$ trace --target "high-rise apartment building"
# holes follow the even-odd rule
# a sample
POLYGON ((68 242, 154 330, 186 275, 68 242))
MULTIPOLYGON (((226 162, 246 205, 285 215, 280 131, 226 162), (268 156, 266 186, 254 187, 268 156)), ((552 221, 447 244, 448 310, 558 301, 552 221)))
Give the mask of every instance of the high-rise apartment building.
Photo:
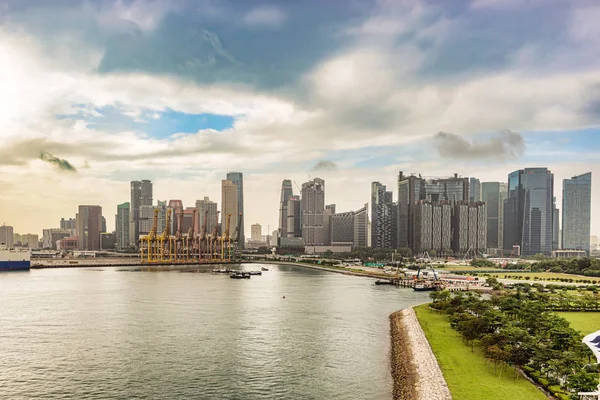
POLYGON ((563 201, 562 210, 563 214, 562 223, 562 248, 569 250, 583 250, 590 254, 590 235, 591 213, 591 185, 592 173, 588 173, 563 180, 563 201))
POLYGON ((13 248, 14 244, 14 239, 13 234, 14 236, 13 227, 11 226, 2 225, 4 226, 0 226, 0 246, 3 245, 9 248, 13 248))
POLYGON ((22 236, 22 244, 27 246, 30 250, 34 250, 39 248, 39 236, 35 234, 28 234, 22 236))
POLYGON ((303 242, 307 246, 325 245, 326 235, 324 231, 324 221, 325 203, 324 201, 325 181, 319 178, 315 178, 312 180, 302 184, 301 193, 301 206, 302 212, 301 217, 303 242))
POLYGON ((255 242, 259 242, 262 241, 262 227, 260 224, 256 223, 252 225, 251 226, 251 240, 255 242))
MULTIPOLYGON (((227 215, 231 215, 230 233, 231 237, 234 237, 234 233, 238 227, 238 194, 238 186, 229 180, 222 180, 222 194, 221 217, 221 224, 222 230, 225 230, 225 223, 227 219, 227 215)), ((241 236, 241 225, 239 228, 239 233, 241 236)))
POLYGON ((365 204, 364 207, 358 210, 354 214, 354 230, 353 247, 355 248, 368 246, 368 227, 368 204, 365 204))
POLYGON ((60 223, 60 229, 67 230, 72 230, 74 233, 76 229, 76 220, 75 218, 71 218, 65 219, 66 218, 61 218, 60 223))
POLYGON ((355 213, 351 211, 350 212, 338 213, 331 215, 331 244, 345 244, 352 245, 354 241, 354 225, 355 213))
POLYGON ((453 241, 455 253, 477 255, 485 252, 487 247, 487 215, 485 203, 481 202, 470 203, 465 201, 456 203, 454 207, 454 216, 453 241))
POLYGON ((413 210, 414 244, 412 248, 415 253, 420 253, 426 251, 434 251, 439 254, 448 254, 452 252, 452 205, 448 202, 432 202, 424 200, 420 200, 414 204, 413 210))
POLYGON ((117 206, 117 213, 115 217, 116 244, 117 249, 125 249, 129 248, 130 244, 129 239, 129 224, 130 218, 129 214, 130 210, 130 204, 128 201, 117 206))
MULTIPOLYGON (((209 234, 212 232, 216 223, 217 215, 217 203, 210 200, 208 196, 203 198, 205 199, 196 201, 196 207, 198 211, 198 226, 197 231, 201 233, 204 226, 205 218, 206 214, 206 233, 209 234)), ((236 217, 232 215, 232 219, 236 217)), ((233 232, 230 233, 232 236, 233 232)))
POLYGON ((76 217, 77 225, 78 249, 81 250, 85 250, 96 251, 101 249, 101 236, 100 238, 102 219, 102 210, 100 206, 94 205, 79 205, 79 211, 76 217))
POLYGON ((469 201, 472 202, 478 202, 482 200, 481 195, 481 183, 479 179, 471 177, 469 180, 469 201))
POLYGON ((57 250, 56 242, 69 237, 75 237, 77 229, 72 231, 69 229, 49 228, 51 229, 43 229, 42 244, 44 249, 48 249, 57 250))
POLYGON ((534 255, 540 253, 550 255, 553 245, 553 219, 554 215, 553 198, 553 188, 554 178, 552 173, 546 168, 528 168, 508 174, 508 197, 505 202, 504 217, 504 249, 511 252, 514 246, 519 246, 521 255, 534 255))
MULTIPOLYGON (((241 213, 240 225, 239 228, 238 244, 240 248, 243 248, 245 243, 244 218, 244 212, 243 189, 243 173, 239 172, 229 172, 227 175, 227 180, 231 181, 237 188, 237 210, 232 215, 232 220, 235 216, 237 227, 237 220, 241 213)), ((222 215, 222 220, 226 217, 226 215, 222 215)))
POLYGON ((287 237, 287 230, 288 214, 287 210, 288 204, 289 199, 293 196, 293 190, 292 181, 288 179, 282 181, 280 201, 279 218, 279 237, 287 237))

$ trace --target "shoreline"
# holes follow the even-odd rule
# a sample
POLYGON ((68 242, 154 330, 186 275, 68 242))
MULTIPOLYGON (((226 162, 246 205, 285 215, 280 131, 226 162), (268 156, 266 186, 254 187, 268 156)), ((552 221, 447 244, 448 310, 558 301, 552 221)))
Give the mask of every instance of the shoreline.
POLYGON ((436 358, 416 316, 414 309, 411 307, 397 312, 390 314, 391 357, 390 357, 393 385, 393 400, 451 400, 452 397, 436 358))

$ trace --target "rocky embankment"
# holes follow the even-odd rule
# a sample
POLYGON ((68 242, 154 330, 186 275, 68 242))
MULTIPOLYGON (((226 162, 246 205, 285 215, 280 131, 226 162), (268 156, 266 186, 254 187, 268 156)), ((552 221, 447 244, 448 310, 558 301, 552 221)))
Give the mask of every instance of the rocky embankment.
POLYGON ((394 384, 393 389, 393 400, 452 400, 451 395, 440 368, 415 314, 414 310, 410 308, 393 313, 390 317, 391 327, 391 365, 394 384))

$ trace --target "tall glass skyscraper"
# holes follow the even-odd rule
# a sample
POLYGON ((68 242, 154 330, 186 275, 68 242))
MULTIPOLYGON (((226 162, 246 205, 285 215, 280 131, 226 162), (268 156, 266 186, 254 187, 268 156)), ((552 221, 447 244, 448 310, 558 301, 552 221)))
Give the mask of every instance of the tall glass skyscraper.
POLYGON ((288 203, 289 199, 293 196, 293 192, 292 181, 288 179, 284 179, 282 183, 281 192, 280 204, 279 217, 279 229, 278 231, 279 237, 287 237, 288 228, 287 224, 288 216, 288 203))
POLYGON ((244 219, 244 214, 243 191, 243 173, 239 172, 228 172, 227 175, 227 179, 237 186, 237 215, 233 216, 237 219, 241 213, 241 217, 239 229, 239 248, 244 248, 245 242, 244 219))
POLYGON ((592 173, 587 173, 572 178, 563 180, 563 201, 562 210, 563 214, 562 245, 562 249, 575 250, 585 250, 589 255, 590 247, 590 232, 591 210, 591 183, 592 173))
POLYGON ((504 249, 510 252, 515 245, 520 246, 520 254, 525 255, 534 255, 539 253, 548 255, 552 252, 553 234, 553 191, 554 175, 546 168, 528 168, 508 174, 508 197, 505 202, 504 215, 504 249))

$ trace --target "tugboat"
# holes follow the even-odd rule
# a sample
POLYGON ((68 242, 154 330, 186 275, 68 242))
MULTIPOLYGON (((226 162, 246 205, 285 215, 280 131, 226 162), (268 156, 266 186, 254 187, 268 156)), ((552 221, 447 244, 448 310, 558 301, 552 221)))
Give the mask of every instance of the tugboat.
POLYGON ((261 267, 261 271, 269 271, 269 269, 265 267, 261 267))
POLYGON ((230 278, 235 279, 250 279, 251 275, 249 273, 238 271, 234 272, 230 275, 230 278))
POLYGON ((262 275, 262 272, 260 271, 251 271, 250 270, 249 275, 262 275))

